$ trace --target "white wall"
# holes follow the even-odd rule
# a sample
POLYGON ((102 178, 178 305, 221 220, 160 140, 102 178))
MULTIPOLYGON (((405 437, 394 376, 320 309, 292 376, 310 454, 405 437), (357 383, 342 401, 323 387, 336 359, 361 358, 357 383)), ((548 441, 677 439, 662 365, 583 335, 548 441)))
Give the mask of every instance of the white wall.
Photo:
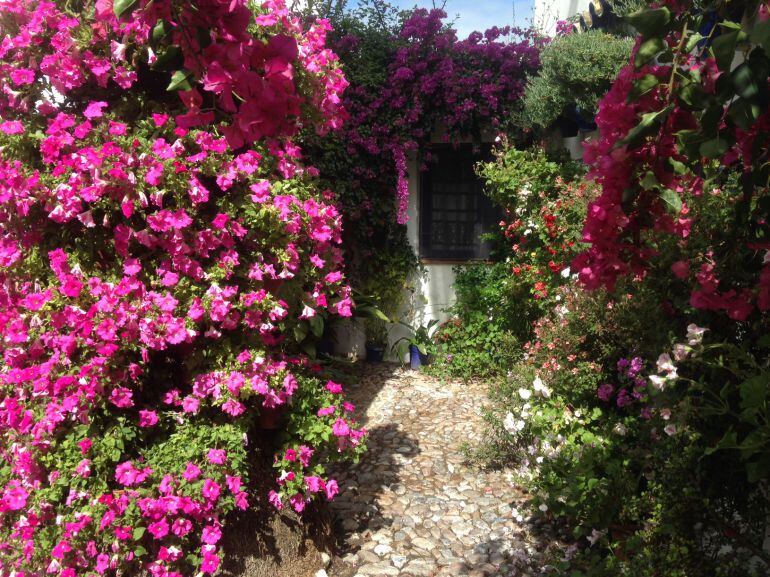
MULTIPOLYGON (((440 263, 422 264, 422 270, 413 281, 414 285, 414 294, 412 300, 412 319, 415 324, 427 324, 428 320, 437 319, 444 322, 449 316, 443 311, 457 300, 453 287, 455 276, 453 269, 456 265, 440 263)), ((408 158, 409 188, 410 195, 408 210, 407 235, 409 242, 417 255, 420 251, 419 243, 420 213, 420 172, 416 157, 408 158)))
POLYGON ((554 36, 556 31, 556 25, 557 21, 564 20, 578 13, 581 13, 587 10, 590 0, 535 0, 534 15, 534 26, 542 33, 549 36, 554 36))

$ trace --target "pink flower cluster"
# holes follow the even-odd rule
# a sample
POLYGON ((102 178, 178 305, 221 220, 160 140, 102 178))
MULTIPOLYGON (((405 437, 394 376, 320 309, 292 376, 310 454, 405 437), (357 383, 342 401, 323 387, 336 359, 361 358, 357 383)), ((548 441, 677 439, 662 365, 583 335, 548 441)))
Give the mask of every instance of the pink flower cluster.
MULTIPOLYGON (((717 82, 724 74, 713 57, 693 44, 693 52, 678 54, 675 64, 698 81, 685 88, 697 90, 706 99, 714 99, 708 114, 694 114, 687 92, 678 85, 671 65, 646 64, 637 68, 634 62, 641 43, 640 39, 630 63, 621 70, 612 88, 601 102, 596 120, 601 136, 586 146, 585 159, 591 167, 591 175, 601 186, 601 194, 589 207, 582 238, 590 247, 574 259, 572 266, 586 288, 613 287, 620 277, 631 274, 644 275, 660 256, 661 241, 667 236, 676 237, 682 257, 670 267, 675 277, 690 285, 690 305, 699 309, 725 312, 732 320, 745 321, 755 311, 770 311, 770 259, 760 257, 770 249, 770 245, 760 234, 752 238, 753 231, 766 227, 765 214, 748 206, 744 223, 738 209, 731 215, 737 226, 726 224, 721 217, 718 225, 711 224, 696 210, 704 205, 704 196, 721 194, 720 189, 704 190, 704 167, 710 166, 711 160, 693 152, 682 144, 687 135, 718 131, 725 147, 717 159, 724 172, 744 173, 744 182, 757 169, 758 138, 770 128, 770 113, 764 112, 746 128, 740 128, 727 121, 731 99, 724 103, 718 100, 717 82), (735 243, 751 266, 736 271, 735 243), (726 229, 735 228, 735 237, 727 243, 720 237, 726 229), (717 111, 715 127, 700 125, 717 111), (645 81, 654 87, 645 91, 636 91, 637 83, 645 81), (719 245, 730 247, 725 254, 717 254, 719 245)), ((665 40, 672 48, 680 44, 682 26, 675 26, 665 40)), ((684 5, 668 3, 677 16, 686 19, 689 15, 684 5)), ((741 194, 750 200, 751 194, 745 190, 741 194)))
MULTIPOLYGON (((0 3, 0 17, 7 33, 0 43, 0 449, 5 465, 0 472, 0 573, 22 577, 46 574, 66 577, 146 570, 155 577, 171 577, 218 570, 221 526, 228 510, 248 507, 246 435, 265 411, 308 412, 284 422, 289 443, 305 446, 305 461, 331 498, 337 483, 320 477, 325 459, 339 459, 363 447, 363 434, 342 406, 330 416, 317 415, 342 389, 323 385, 297 352, 310 322, 329 315, 350 316, 352 303, 342 270, 340 214, 315 187, 312 169, 302 166, 300 150, 290 139, 299 126, 335 127, 343 117, 338 95, 346 84, 323 40, 328 25, 320 22, 305 31, 279 2, 268 2, 254 15, 244 1, 189 3, 158 0, 142 3, 118 20, 108 0, 72 13, 71 2, 24 1, 0 3), (151 69, 156 58, 179 49, 193 86, 177 95, 163 90, 172 74, 151 69), (158 44, 151 36, 165 22, 173 31, 158 44), (318 427, 335 441, 324 442, 318 427), (196 28, 210 34, 205 43, 196 28)), ((292 493, 304 499, 318 492, 306 485, 292 493)))
MULTIPOLYGON (((349 154, 359 159, 355 177, 369 182, 393 174, 394 165, 396 177, 388 186, 397 193, 397 218, 399 223, 406 223, 406 205, 408 200, 407 177, 403 156, 431 143, 431 135, 438 136, 437 129, 443 132, 447 141, 458 142, 466 138, 478 138, 482 131, 498 129, 519 105, 525 88, 527 75, 536 71, 539 65, 539 48, 546 41, 532 32, 495 27, 483 33, 474 32, 466 40, 458 40, 455 31, 445 23, 446 13, 441 10, 416 9, 402 24, 398 36, 391 40, 392 52, 386 55, 387 77, 381 86, 356 85, 345 94, 344 103, 350 114, 345 140, 349 154), (511 33, 515 34, 515 40, 503 39, 511 33)), ((349 35, 338 41, 337 52, 355 54, 362 39, 349 35)))

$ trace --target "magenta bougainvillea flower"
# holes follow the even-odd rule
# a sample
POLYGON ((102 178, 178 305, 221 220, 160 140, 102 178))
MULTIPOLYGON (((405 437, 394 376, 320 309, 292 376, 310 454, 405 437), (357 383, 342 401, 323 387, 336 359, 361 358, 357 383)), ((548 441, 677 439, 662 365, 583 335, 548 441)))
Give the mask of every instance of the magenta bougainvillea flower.
POLYGON ((260 450, 259 420, 270 415, 287 441, 276 459, 276 506, 288 502, 299 512, 313 496, 334 497, 338 485, 324 473, 324 463, 360 452, 365 434, 342 408, 318 414, 342 393, 339 386, 316 377, 312 363, 301 354, 329 315, 350 316, 353 303, 342 270, 339 212, 318 189, 292 138, 300 128, 323 132, 338 127, 345 117, 339 98, 347 83, 325 41, 328 23, 320 21, 306 27, 276 0, 254 8, 244 0, 85 2, 23 0, 0 3, 4 37, 0 45, 0 448, 0 574, 76 576, 147 572, 156 577, 213 573, 219 566, 221 528, 229 511, 268 496, 249 494, 249 450, 260 450))

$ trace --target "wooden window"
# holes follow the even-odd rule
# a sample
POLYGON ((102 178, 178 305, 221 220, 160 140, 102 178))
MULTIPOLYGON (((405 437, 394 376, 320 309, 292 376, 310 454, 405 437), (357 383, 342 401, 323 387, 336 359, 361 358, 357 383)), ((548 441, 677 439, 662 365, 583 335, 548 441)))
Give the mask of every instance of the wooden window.
POLYGON ((490 253, 490 244, 482 239, 482 235, 495 231, 503 213, 483 193, 483 183, 475 173, 475 165, 480 161, 490 159, 490 146, 475 151, 471 145, 447 146, 431 147, 429 167, 422 175, 420 194, 420 257, 425 259, 442 260, 463 260, 486 259, 490 253))

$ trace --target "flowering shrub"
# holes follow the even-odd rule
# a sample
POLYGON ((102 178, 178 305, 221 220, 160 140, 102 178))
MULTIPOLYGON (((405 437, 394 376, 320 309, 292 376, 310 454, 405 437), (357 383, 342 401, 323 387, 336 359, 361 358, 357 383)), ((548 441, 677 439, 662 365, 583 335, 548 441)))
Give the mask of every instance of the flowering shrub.
POLYGON ((576 163, 551 160, 541 149, 518 150, 505 142, 496 152, 494 161, 477 166, 478 173, 485 183, 484 193, 506 210, 506 219, 500 222, 500 234, 495 236, 494 264, 471 264, 457 268, 454 288, 458 299, 450 310, 453 318, 442 326, 436 336, 442 348, 431 371, 467 378, 504 374, 520 357, 519 345, 531 338, 534 322, 548 310, 558 297, 554 289, 570 281, 569 261, 578 249, 579 225, 583 220, 587 201, 592 189, 586 184, 563 180, 573 180, 582 171, 576 163))
POLYGON ((577 258, 574 265, 586 287, 612 286, 620 275, 644 273, 659 253, 659 244, 666 235, 673 235, 685 250, 692 236, 691 228, 701 215, 692 210, 699 198, 725 186, 734 175, 743 171, 739 186, 730 187, 732 207, 719 227, 732 233, 729 248, 716 246, 679 264, 673 273, 690 283, 693 308, 722 311, 739 322, 770 308, 770 268, 763 254, 768 248, 766 210, 767 180, 765 172, 768 78, 767 38, 770 22, 766 3, 738 2, 727 15, 716 5, 691 9, 687 4, 668 2, 660 7, 632 14, 630 21, 641 32, 630 63, 621 70, 613 87, 600 104, 597 120, 602 137, 586 149, 586 159, 603 191, 588 212, 583 238, 591 247, 577 258), (738 44, 748 41, 744 61, 732 67, 738 44), (738 260, 743 264, 741 275, 728 267, 738 260))
MULTIPOLYGON (((354 10, 337 16, 332 44, 342 61, 350 86, 341 100, 351 115, 343 130, 318 138, 314 134, 304 149, 337 194, 337 203, 344 217, 344 248, 351 285, 361 293, 371 297, 387 315, 397 319, 413 273, 417 270, 417 259, 406 237, 409 157, 419 150, 429 162, 429 144, 443 132, 447 140, 478 139, 484 130, 503 130, 519 107, 526 75, 536 70, 541 40, 531 33, 495 28, 460 41, 441 10, 402 11, 382 0, 360 1, 354 10)), ((369 324, 367 338, 377 339, 382 325, 369 324)))
MULTIPOLYGON (((494 408, 487 416, 497 443, 487 448, 487 456, 519 466, 522 481, 533 493, 532 506, 573 544, 553 550, 553 563, 557 574, 620 575, 651 574, 662 571, 685 575, 752 575, 752 566, 762 575, 761 561, 748 562, 763 540, 766 501, 757 485, 739 472, 742 457, 735 440, 744 438, 749 424, 716 417, 715 409, 737 414, 751 405, 758 410, 760 373, 739 355, 730 355, 737 362, 717 369, 726 349, 702 347, 703 330, 692 323, 683 342, 669 339, 672 331, 678 331, 678 324, 660 308, 655 289, 637 282, 633 292, 619 299, 566 287, 561 303, 537 324, 536 339, 526 346, 525 360, 511 367, 508 377, 493 388, 494 408), (741 363, 749 382, 720 397, 718 390, 726 380, 713 379, 712 370, 726 375, 741 363), (702 369, 708 354, 715 360, 711 369, 702 369), (726 439, 722 450, 714 450, 719 437, 726 439), (691 379, 705 384, 693 388, 691 379), (726 431, 743 431, 734 437, 726 431)), ((745 457, 749 470, 756 469, 760 450, 745 457)))
POLYGON ((543 150, 523 151, 511 147, 500 149, 494 161, 480 166, 479 173, 485 182, 485 193, 506 210, 506 219, 500 223, 502 233, 512 250, 506 261, 515 280, 517 307, 522 318, 517 333, 521 340, 529 339, 532 322, 549 310, 554 295, 554 289, 566 283, 570 277, 569 263, 579 248, 579 226, 584 217, 586 204, 594 195, 594 190, 586 183, 574 180, 581 170, 571 162, 561 163, 549 160, 543 150))
POLYGON ((305 28, 275 0, 253 10, 245 2, 97 1, 73 10, 71 2, 25 1, 0 3, 0 18, 6 35, 0 45, 0 297, 1 301, 0 428, 4 466, 0 467, 0 574, 85 576, 145 570, 157 577, 216 572, 219 562, 218 544, 227 512, 248 507, 246 451, 261 442, 255 424, 284 426, 285 447, 276 459, 278 480, 269 500, 301 511, 314 495, 332 498, 339 487, 324 475, 323 462, 357 453, 364 443, 337 383, 321 381, 298 350, 322 330, 324 315, 350 316, 352 303, 341 270, 339 213, 318 191, 290 138, 302 125, 325 131, 343 119, 339 96, 346 83, 324 42, 325 22, 305 28))
POLYGON ((368 69, 345 95, 344 103, 351 116, 342 140, 347 153, 358 160, 353 169, 356 177, 366 181, 381 178, 383 173, 396 175, 394 190, 398 192, 397 221, 405 224, 408 195, 405 155, 425 148, 438 129, 443 130, 445 141, 459 142, 463 138, 478 138, 484 129, 502 129, 506 122, 519 107, 526 76, 537 69, 539 48, 545 42, 532 32, 495 27, 482 33, 474 32, 466 40, 459 40, 454 30, 445 24, 446 13, 441 10, 418 9, 404 15, 400 26, 384 30, 363 26, 349 26, 349 33, 342 35, 334 47, 344 61, 355 61, 368 54, 372 43, 381 53, 383 37, 387 38, 384 52, 376 60, 385 66, 385 73, 376 79, 368 69), (510 42, 503 39, 510 34, 514 35, 510 42))
POLYGON ((573 544, 553 557, 556 573, 574 575, 636 575, 739 576, 767 574, 770 560, 763 549, 769 505, 767 495, 767 309, 765 279, 767 266, 767 181, 765 121, 768 92, 767 40, 770 22, 766 3, 666 3, 631 15, 628 20, 641 31, 631 59, 599 106, 600 138, 590 143, 585 154, 600 194, 589 203, 582 234, 585 250, 571 262, 583 285, 557 288, 560 299, 535 325, 533 341, 524 344, 525 356, 494 389, 495 408, 488 415, 495 441, 490 455, 522 466, 522 477, 532 492, 535 512, 569 533, 573 544), (740 45, 745 58, 735 58, 740 45))

